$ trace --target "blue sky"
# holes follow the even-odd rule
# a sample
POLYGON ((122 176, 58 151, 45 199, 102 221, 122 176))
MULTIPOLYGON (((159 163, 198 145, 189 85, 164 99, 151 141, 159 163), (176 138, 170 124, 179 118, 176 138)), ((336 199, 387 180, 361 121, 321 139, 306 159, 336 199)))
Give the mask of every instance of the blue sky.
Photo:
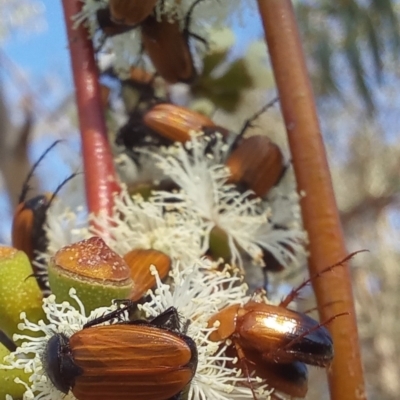
POLYGON ((69 65, 69 55, 67 49, 67 44, 66 35, 60 0, 44 0, 45 12, 44 16, 47 25, 46 29, 43 33, 30 35, 29 36, 15 35, 4 45, 3 50, 14 62, 28 71, 29 75, 36 76, 41 76, 50 70, 54 70, 71 85, 72 80, 69 65))

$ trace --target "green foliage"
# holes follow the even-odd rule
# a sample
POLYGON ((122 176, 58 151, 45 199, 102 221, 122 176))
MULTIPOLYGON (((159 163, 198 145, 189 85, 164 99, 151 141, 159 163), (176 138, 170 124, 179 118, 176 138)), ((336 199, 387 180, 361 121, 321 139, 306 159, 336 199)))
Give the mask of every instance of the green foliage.
POLYGON ((315 67, 314 79, 316 91, 320 94, 325 94, 333 91, 338 92, 341 75, 334 70, 334 56, 341 55, 347 62, 353 77, 354 84, 370 112, 374 110, 373 96, 367 79, 372 75, 368 73, 372 62, 373 76, 378 83, 381 78, 384 53, 389 50, 396 58, 400 45, 399 21, 394 9, 394 2, 390 0, 371 0, 364 2, 353 0, 341 0, 333 2, 329 0, 313 1, 299 1, 296 6, 300 26, 303 32, 304 38, 303 42, 308 53, 313 59, 315 67))
POLYGON ((231 63, 227 63, 228 50, 210 53, 204 57, 204 67, 202 73, 196 81, 191 87, 192 94, 196 97, 205 97, 212 101, 215 106, 228 112, 235 112, 241 100, 241 92, 246 89, 251 89, 254 85, 253 80, 248 71, 245 61, 242 59, 237 59, 231 63), (218 68, 223 68, 224 72, 220 74, 216 73, 218 68))

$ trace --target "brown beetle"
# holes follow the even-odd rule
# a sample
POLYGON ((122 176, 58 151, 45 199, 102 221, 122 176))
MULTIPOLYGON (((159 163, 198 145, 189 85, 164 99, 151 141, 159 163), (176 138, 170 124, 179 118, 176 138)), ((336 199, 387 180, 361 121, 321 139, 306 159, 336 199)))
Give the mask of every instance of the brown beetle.
POLYGON ((179 21, 169 21, 168 17, 164 15, 161 16, 161 20, 158 20, 155 15, 151 15, 142 22, 141 27, 143 48, 151 60, 155 68, 161 77, 171 84, 179 82, 190 83, 198 76, 194 65, 189 43, 189 38, 192 37, 205 43, 204 39, 194 34, 189 31, 193 9, 203 0, 196 0, 191 6, 185 17, 184 29, 181 31, 179 21))
MULTIPOLYGON (((26 201, 26 199, 29 189, 29 182, 36 168, 43 159, 60 141, 55 141, 39 158, 32 167, 24 183, 19 199, 19 203, 14 214, 12 226, 12 243, 13 247, 26 253, 31 262, 35 259, 38 252, 45 252, 48 242, 45 231, 46 216, 48 210, 58 193, 66 183, 78 174, 73 174, 60 183, 53 193, 48 193, 36 196, 26 201)), ((34 270, 34 274, 42 291, 46 292, 48 289, 45 277, 41 272, 36 265, 32 265, 34 270)))
POLYGON ((145 295, 148 290, 156 286, 156 279, 149 269, 152 264, 156 269, 159 277, 162 281, 167 276, 171 268, 171 258, 163 252, 152 249, 134 249, 127 253, 123 257, 131 272, 130 274, 131 278, 134 283, 134 286, 130 295, 130 300, 137 301, 145 295))
POLYGON ((121 312, 129 311, 131 304, 90 322, 69 338, 64 334, 56 334, 49 339, 43 358, 47 375, 57 389, 66 394, 71 391, 78 400, 93 400, 101 398, 112 400, 166 400, 175 398, 191 381, 196 371, 197 363, 197 348, 192 339, 180 332, 179 316, 175 308, 171 307, 155 318, 149 321, 138 320, 124 323, 120 322, 99 326, 102 322, 118 320, 121 312))
MULTIPOLYGON (((257 376, 261 377, 264 371, 267 375, 271 362, 287 366, 297 362, 322 367, 328 367, 332 361, 334 355, 332 338, 325 326, 338 317, 349 313, 342 313, 334 316, 323 323, 319 323, 307 315, 287 308, 291 301, 295 299, 301 289, 313 279, 334 268, 341 265, 356 253, 352 253, 340 262, 326 268, 314 277, 307 280, 289 293, 278 306, 252 300, 243 305, 237 304, 226 307, 212 317, 209 321, 209 326, 218 328, 210 334, 209 339, 216 342, 231 340, 241 363, 243 371, 250 380, 251 372, 255 371, 257 376)), ((291 395, 297 390, 296 396, 303 392, 306 386, 302 377, 304 368, 298 366, 299 371, 293 375, 293 386, 289 393, 281 388, 280 390, 291 395)), ((284 378, 285 366, 283 372, 279 376, 284 378)), ((274 387, 273 382, 268 382, 274 387)), ((253 390, 254 399, 256 397, 253 390)))
POLYGON ((147 17, 151 14, 158 0, 145 0, 147 1, 139 0, 110 0, 109 3, 111 18, 114 22, 121 24, 128 25, 136 25, 140 23, 147 17))
POLYGON ((329 332, 324 326, 307 315, 282 307, 253 301, 242 306, 238 304, 226 308, 212 318, 210 323, 214 323, 218 319, 223 321, 218 329, 209 336, 212 341, 220 341, 231 337, 238 342, 241 347, 259 351, 262 355, 263 359, 270 362, 287 363, 299 361, 312 365, 323 367, 329 366, 333 358, 333 344, 329 332))
POLYGON ((100 44, 96 50, 99 51, 104 43, 106 37, 110 37, 122 34, 136 28, 135 26, 127 25, 122 24, 114 22, 111 17, 111 13, 109 8, 105 8, 97 10, 96 14, 96 18, 99 26, 104 35, 104 37, 100 40, 100 44))
POLYGON ((190 140, 190 131, 200 131, 205 127, 214 127, 216 126, 211 119, 206 116, 188 108, 182 107, 169 103, 165 103, 156 105, 144 114, 143 120, 146 126, 172 142, 179 142, 183 143, 190 140))
POLYGON ((225 164, 229 167, 231 174, 229 182, 234 183, 246 190, 250 189, 259 197, 264 197, 273 187, 277 185, 283 176, 287 168, 281 149, 266 136, 262 135, 257 135, 246 138, 243 138, 244 134, 257 118, 277 102, 279 98, 274 98, 247 120, 231 145, 231 150, 228 156, 225 164))

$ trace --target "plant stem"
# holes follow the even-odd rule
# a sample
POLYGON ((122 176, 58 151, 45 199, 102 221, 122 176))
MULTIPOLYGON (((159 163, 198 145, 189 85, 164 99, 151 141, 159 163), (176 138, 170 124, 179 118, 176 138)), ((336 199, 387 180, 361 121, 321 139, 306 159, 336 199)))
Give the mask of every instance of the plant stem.
MULTIPOLYGON (((258 0, 258 4, 280 99, 282 111, 286 126, 299 193, 306 193, 301 202, 303 221, 310 240, 309 248, 310 252, 309 267, 311 275, 340 260, 347 254, 332 185, 328 164, 318 121, 314 99, 292 5, 290 0, 258 0)), ((343 400, 366 399, 356 320, 349 268, 345 265, 312 282, 316 294, 321 321, 327 320, 333 316, 348 311, 350 316, 341 316, 328 325, 333 337, 335 349, 334 361, 328 372, 331 396, 332 400, 343 400)))
POLYGON ((104 213, 111 216, 113 205, 113 194, 119 190, 111 150, 109 146, 99 83, 99 76, 94 57, 93 47, 86 28, 81 25, 74 30, 72 17, 81 11, 82 4, 81 0, 62 0, 72 66, 76 94, 79 122, 81 134, 84 166, 86 195, 89 212, 95 214, 104 213))

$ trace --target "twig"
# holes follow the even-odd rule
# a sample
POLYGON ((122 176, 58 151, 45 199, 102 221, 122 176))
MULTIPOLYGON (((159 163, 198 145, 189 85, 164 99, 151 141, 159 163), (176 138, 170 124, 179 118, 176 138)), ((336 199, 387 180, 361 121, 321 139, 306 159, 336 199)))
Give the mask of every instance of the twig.
POLYGON ((88 208, 90 212, 95 214, 104 213, 111 215, 113 204, 113 194, 119 190, 110 147, 108 142, 98 77, 98 72, 94 57, 93 47, 86 28, 81 25, 74 30, 72 17, 80 11, 83 3, 79 0, 62 0, 69 44, 75 86, 79 120, 82 142, 85 178, 85 184, 88 208))
MULTIPOLYGON (((347 253, 341 228, 324 147, 321 135, 311 86, 307 73, 304 55, 300 41, 291 0, 257 0, 280 98, 299 191, 306 194, 301 200, 302 215, 305 227, 308 232, 310 241, 309 249, 310 253, 309 268, 312 275, 343 258, 347 253)), ((320 317, 322 321, 344 312, 350 312, 349 316, 336 319, 329 327, 333 337, 335 349, 334 363, 328 372, 332 400, 350 400, 366 398, 351 283, 349 269, 347 265, 313 282, 319 308, 320 317)))

